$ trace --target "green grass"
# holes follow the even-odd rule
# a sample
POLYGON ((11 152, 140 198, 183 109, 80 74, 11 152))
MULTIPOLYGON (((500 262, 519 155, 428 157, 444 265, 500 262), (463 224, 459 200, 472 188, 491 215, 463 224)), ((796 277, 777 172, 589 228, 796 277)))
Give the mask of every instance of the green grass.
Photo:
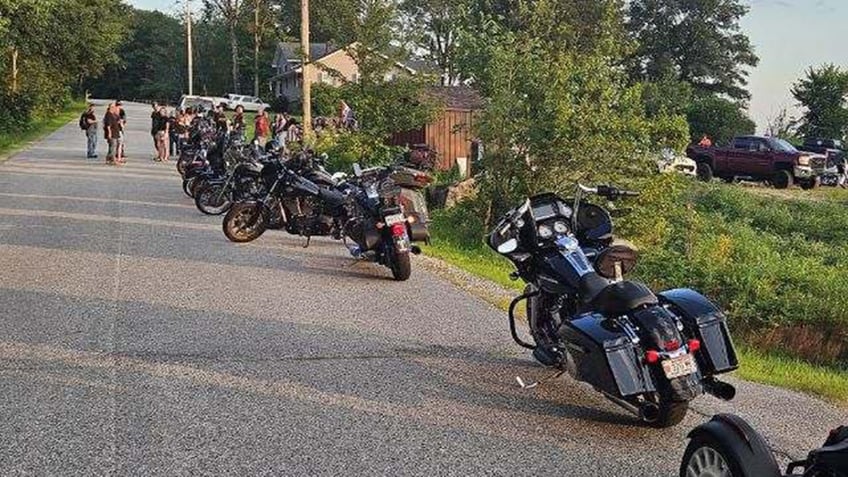
MULTIPOLYGON (((811 393, 837 402, 848 403, 848 361, 845 331, 848 327, 848 249, 845 245, 848 235, 848 191, 834 190, 815 191, 814 200, 809 200, 807 192, 793 190, 777 197, 728 185, 705 185, 680 181, 672 177, 656 177, 641 185, 642 197, 633 205, 635 213, 617 221, 619 235, 636 242, 642 255, 634 277, 659 290, 683 286, 698 289, 726 310, 735 340, 742 345, 742 365, 737 375, 749 380, 811 393)), ((513 266, 483 244, 484 228, 480 204, 468 203, 447 211, 435 211, 432 227, 434 243, 424 251, 470 273, 518 291, 524 284, 507 279, 513 266)))
POLYGON ((737 376, 749 381, 772 385, 816 395, 837 403, 848 404, 848 370, 814 365, 798 359, 778 354, 767 354, 745 346, 739 349, 740 367, 736 373, 737 376))
POLYGON ((86 106, 84 101, 75 101, 71 103, 60 112, 53 115, 49 118, 36 121, 28 127, 18 131, 12 132, 0 132, 0 162, 12 154, 22 149, 31 142, 39 139, 55 131, 69 122, 78 118, 80 114, 84 111, 86 106))

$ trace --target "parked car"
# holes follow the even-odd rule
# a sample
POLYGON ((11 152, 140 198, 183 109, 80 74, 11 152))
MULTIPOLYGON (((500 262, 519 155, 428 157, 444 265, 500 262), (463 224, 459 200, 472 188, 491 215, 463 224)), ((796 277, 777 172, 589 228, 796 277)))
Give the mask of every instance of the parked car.
POLYGON ((697 165, 695 161, 687 157, 677 154, 674 150, 666 148, 661 151, 659 159, 656 162, 660 173, 670 173, 674 172, 688 176, 696 176, 697 165))
POLYGON ((178 106, 179 109, 194 108, 200 107, 207 111, 211 110, 215 107, 228 99, 224 98, 207 96, 183 95, 180 99, 178 106))
POLYGON ((242 106, 245 111, 257 111, 260 109, 270 109, 270 104, 263 102, 259 97, 233 94, 228 94, 226 101, 228 109, 233 110, 238 106, 242 106))
POLYGON ((807 152, 801 152, 784 140, 772 137, 740 136, 733 139, 730 147, 704 147, 692 144, 687 150, 687 156, 697 162, 697 175, 700 180, 709 181, 716 177, 729 181, 739 178, 768 181, 778 189, 785 189, 797 182, 803 189, 812 189, 819 185, 821 175, 826 165, 826 156, 807 152))

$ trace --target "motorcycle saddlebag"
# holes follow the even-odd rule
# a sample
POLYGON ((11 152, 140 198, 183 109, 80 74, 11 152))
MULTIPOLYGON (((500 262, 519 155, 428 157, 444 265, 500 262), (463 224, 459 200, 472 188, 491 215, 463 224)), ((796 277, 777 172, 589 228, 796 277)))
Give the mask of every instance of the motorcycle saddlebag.
POLYGON ((725 316, 716 306, 700 293, 690 289, 673 289, 658 294, 661 303, 671 306, 672 311, 680 317, 684 325, 687 336, 693 336, 701 341, 701 349, 696 355, 699 367, 706 376, 729 372, 738 368, 738 359, 730 335, 725 316))
POLYGON ((427 225, 421 218, 420 214, 413 213, 409 216, 416 218, 412 223, 408 223, 408 229, 409 237, 412 242, 422 242, 429 243, 430 236, 427 225))
POLYGON ((579 379, 586 382, 599 390, 616 397, 624 397, 654 391, 655 387, 649 369, 643 360, 640 347, 632 342, 621 330, 614 329, 607 318, 599 314, 587 314, 570 321, 566 321, 560 329, 560 333, 574 362, 579 379))

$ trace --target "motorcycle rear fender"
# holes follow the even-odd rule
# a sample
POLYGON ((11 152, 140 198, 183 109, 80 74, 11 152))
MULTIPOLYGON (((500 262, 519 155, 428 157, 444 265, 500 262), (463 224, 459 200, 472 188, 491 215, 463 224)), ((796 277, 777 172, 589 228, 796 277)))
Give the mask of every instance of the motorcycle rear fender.
POLYGON ((650 392, 656 390, 649 368, 642 358, 643 352, 638 344, 634 344, 624 332, 615 328, 607 318, 599 314, 586 314, 572 320, 566 320, 561 327, 559 333, 569 353, 574 360, 579 379, 608 394, 621 398, 650 392))
POLYGON ((672 309, 681 319, 687 337, 700 339, 701 349, 695 353, 700 369, 705 376, 709 376, 729 372, 738 368, 738 358, 730 335, 725 316, 718 307, 701 294, 691 289, 675 289, 658 293, 661 304, 671 305, 672 309))

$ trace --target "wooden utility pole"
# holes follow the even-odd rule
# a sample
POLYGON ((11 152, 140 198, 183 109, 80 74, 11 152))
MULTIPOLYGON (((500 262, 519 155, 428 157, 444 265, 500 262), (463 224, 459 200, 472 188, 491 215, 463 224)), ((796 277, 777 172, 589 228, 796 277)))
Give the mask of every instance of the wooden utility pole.
POLYGON ((185 0, 186 8, 186 31, 187 37, 186 41, 187 45, 187 56, 188 78, 188 95, 193 95, 193 58, 192 35, 192 20, 190 4, 191 0, 185 0))
POLYGON ((303 126, 303 134, 305 140, 310 139, 312 135, 311 92, 311 67, 309 29, 309 0, 301 0, 301 11, 302 15, 301 22, 302 78, 303 126))
POLYGON ((18 90, 18 59, 19 51, 17 47, 13 47, 11 53, 11 91, 16 94, 18 90))
POLYGON ((260 2, 257 0, 254 4, 254 26, 253 24, 254 32, 254 96, 259 97, 259 61, 260 39, 261 32, 259 24, 259 16, 260 2))

